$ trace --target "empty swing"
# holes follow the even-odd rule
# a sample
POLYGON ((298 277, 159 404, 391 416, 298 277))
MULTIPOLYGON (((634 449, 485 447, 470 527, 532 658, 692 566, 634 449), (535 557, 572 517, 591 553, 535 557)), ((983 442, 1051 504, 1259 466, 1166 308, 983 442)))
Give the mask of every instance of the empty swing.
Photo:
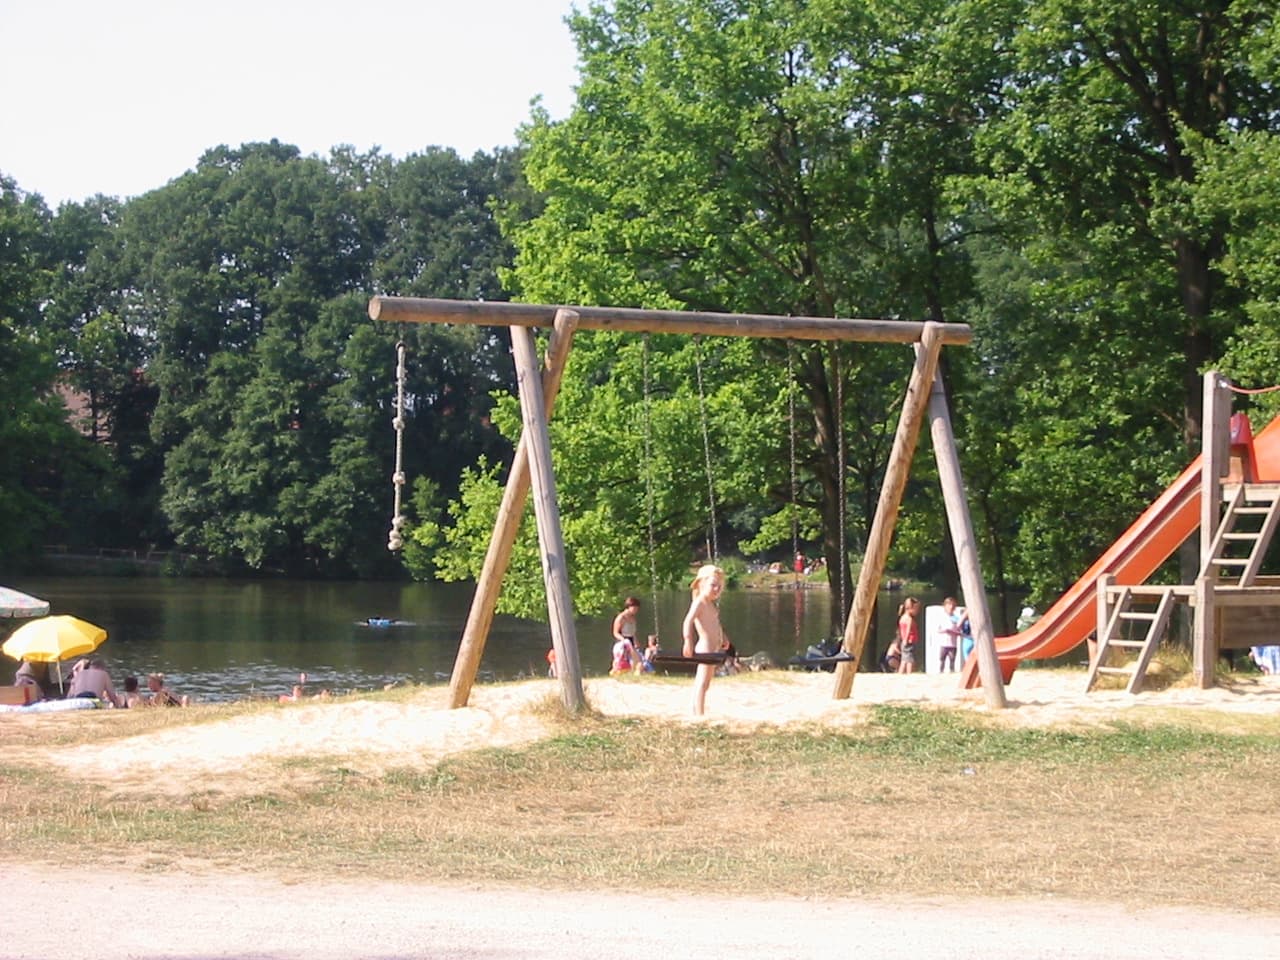
MULTIPOLYGON (((835 382, 835 398, 833 422, 836 455, 837 539, 836 600, 842 621, 845 614, 845 584, 848 564, 846 540, 846 454, 844 420, 844 396, 843 369, 838 344, 833 344, 831 362, 832 378, 835 382)), ((831 671, 840 663, 853 661, 854 657, 842 649, 842 643, 833 639, 825 639, 816 645, 810 645, 803 656, 798 654, 788 660, 788 666, 831 671)), ((791 409, 792 425, 792 466, 793 502, 796 495, 794 417, 793 400, 791 409)), ((788 345, 788 373, 792 374, 790 345, 788 345)))
POLYGON ((642 343, 642 381, 643 393, 642 416, 642 450, 645 467, 644 471, 650 581, 651 611, 653 628, 651 636, 661 639, 658 621, 655 512, 654 471, 652 444, 650 337, 645 332, 642 343))

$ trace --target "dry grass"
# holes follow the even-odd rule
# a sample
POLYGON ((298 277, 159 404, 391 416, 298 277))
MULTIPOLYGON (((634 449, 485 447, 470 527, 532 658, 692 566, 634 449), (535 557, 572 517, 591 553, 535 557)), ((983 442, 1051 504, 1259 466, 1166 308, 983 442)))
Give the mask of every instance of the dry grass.
MULTIPOLYGON (((1194 665, 1191 651, 1184 645, 1165 642, 1155 651, 1144 675, 1142 689, 1150 692, 1194 685, 1194 665)), ((1094 690, 1122 690, 1128 686, 1129 680, 1128 676, 1100 674, 1095 680, 1094 690)), ((1118 649, 1112 649, 1108 661, 1111 666, 1125 666, 1131 664, 1137 657, 1118 649)), ((1215 666, 1215 681, 1220 684, 1230 684, 1235 674, 1220 659, 1215 666)))
POLYGON ((475 881, 549 887, 612 886, 677 891, 708 884, 726 892, 765 894, 929 894, 1098 898, 1147 903, 1270 904, 1280 897, 1280 842, 1268 819, 1280 778, 1280 731, 1273 717, 1231 718, 1240 725, 1223 729, 1220 715, 1202 714, 1196 722, 1096 725, 1082 729, 1018 729, 987 716, 912 707, 874 707, 854 729, 799 727, 739 733, 720 727, 605 718, 591 711, 569 719, 552 697, 535 709, 554 736, 518 748, 473 750, 425 767, 409 766, 370 776, 347 758, 315 757, 268 762, 281 789, 239 796, 190 793, 180 798, 120 793, 51 772, 26 760, 34 749, 93 750, 95 744, 240 712, 292 709, 262 703, 206 710, 115 712, 5 729, 10 748, 0 766, 0 833, 6 850, 37 860, 118 862, 132 857, 142 868, 165 872, 194 862, 214 867, 391 880, 475 881))

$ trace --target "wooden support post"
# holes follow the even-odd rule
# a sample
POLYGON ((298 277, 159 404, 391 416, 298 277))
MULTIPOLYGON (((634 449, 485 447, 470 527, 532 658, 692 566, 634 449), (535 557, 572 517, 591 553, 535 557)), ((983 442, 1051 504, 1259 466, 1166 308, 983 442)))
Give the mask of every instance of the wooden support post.
POLYGON ((987 705, 994 709, 1004 709, 1007 705, 1002 675, 994 642, 994 632, 986 597, 985 585, 981 574, 977 548, 944 388, 940 371, 935 368, 932 388, 928 399, 932 441, 966 607, 974 640, 974 651, 979 658, 979 671, 987 705))
POLYGON ((1215 371, 1207 371, 1203 380, 1201 495, 1200 526, 1200 571, 1202 575, 1211 572, 1209 568, 1213 542, 1220 518, 1222 498, 1222 479, 1229 470, 1230 424, 1231 402, 1228 382, 1215 371))
POLYGON ((547 419, 539 380, 536 350, 532 333, 526 327, 512 326, 510 330, 522 411, 523 436, 527 438, 537 525, 553 647, 555 651, 563 705, 574 714, 583 708, 584 702, 581 673, 551 453, 547 419))
POLYGON ((1107 572, 1099 574, 1096 584, 1096 598, 1095 602, 1096 614, 1096 624, 1093 643, 1086 643, 1090 670, 1092 671, 1102 643, 1107 633, 1111 615, 1111 606, 1109 600, 1109 590, 1116 582, 1116 577, 1114 573, 1107 572))
POLYGON ((931 321, 924 324, 887 467, 851 609, 844 631, 843 651, 851 657, 837 666, 833 696, 836 700, 849 698, 865 644, 871 618, 909 471, 937 365, 945 325, 931 321))
POLYGON ((1222 513, 1222 478, 1229 472, 1231 399, 1228 381, 1215 371, 1207 371, 1203 380, 1201 494, 1200 511, 1200 569, 1195 584, 1195 601, 1193 615, 1193 673, 1198 687, 1204 690, 1214 686, 1218 638, 1214 591, 1218 578, 1218 571, 1211 562, 1215 537, 1222 513))
MULTIPOLYGON (((454 709, 466 706, 480 665, 493 619, 502 582, 507 570, 531 485, 526 435, 522 434, 516 449, 484 562, 476 587, 450 681, 449 707, 454 709)), ((554 327, 547 350, 542 378, 542 393, 547 419, 552 414, 578 320, 576 312, 560 309, 555 315, 554 327)))
POLYGON ((1215 600, 1215 579, 1203 573, 1195 582, 1193 628, 1193 671, 1196 684, 1199 689, 1209 689, 1215 685, 1215 671, 1217 656, 1217 639, 1215 600))

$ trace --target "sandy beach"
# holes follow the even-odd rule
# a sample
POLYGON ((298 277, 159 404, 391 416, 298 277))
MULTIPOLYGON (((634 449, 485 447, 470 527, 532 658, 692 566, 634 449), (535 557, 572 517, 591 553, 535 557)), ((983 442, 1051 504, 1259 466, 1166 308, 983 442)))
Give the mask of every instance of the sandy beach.
MULTIPOLYGON (((262 789, 280 777, 279 761, 300 757, 340 757, 345 767, 374 774, 396 767, 425 767, 454 752, 526 742, 548 735, 546 725, 534 708, 560 696, 557 681, 540 679, 475 687, 468 708, 447 710, 444 688, 425 688, 404 701, 359 697, 306 701, 253 715, 216 719, 216 707, 193 707, 213 714, 202 722, 103 744, 87 756, 50 752, 47 758, 77 777, 105 783, 119 791, 229 792, 262 789)), ((981 690, 961 690, 956 674, 903 676, 872 673, 858 674, 851 699, 834 700, 832 674, 770 671, 714 680, 705 718, 690 716, 690 681, 677 678, 589 678, 583 686, 589 706, 605 716, 661 718, 680 723, 722 724, 738 730, 796 725, 836 728, 865 722, 870 705, 900 704, 974 711, 1002 724, 1041 726, 1099 723, 1122 717, 1135 720, 1204 711, 1280 718, 1280 678, 1259 676, 1206 690, 1183 686, 1131 696, 1120 689, 1085 692, 1083 671, 1018 670, 1006 690, 1007 709, 989 709, 981 690)))

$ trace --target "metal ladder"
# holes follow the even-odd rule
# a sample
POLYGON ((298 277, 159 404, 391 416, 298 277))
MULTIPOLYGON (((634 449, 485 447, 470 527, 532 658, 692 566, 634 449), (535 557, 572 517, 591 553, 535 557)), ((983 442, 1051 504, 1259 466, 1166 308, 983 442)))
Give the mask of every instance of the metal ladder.
POLYGON ((1108 589, 1108 605, 1110 612, 1105 627, 1098 638, 1098 645, 1088 673, 1086 691, 1091 689, 1101 674, 1128 676, 1127 693, 1138 693, 1154 652, 1165 635, 1180 588, 1156 586, 1117 586, 1108 589), (1109 665, 1110 653, 1115 650, 1136 651, 1136 656, 1126 664, 1118 666, 1109 665), (1115 604, 1111 606, 1110 597, 1117 596, 1115 604))

